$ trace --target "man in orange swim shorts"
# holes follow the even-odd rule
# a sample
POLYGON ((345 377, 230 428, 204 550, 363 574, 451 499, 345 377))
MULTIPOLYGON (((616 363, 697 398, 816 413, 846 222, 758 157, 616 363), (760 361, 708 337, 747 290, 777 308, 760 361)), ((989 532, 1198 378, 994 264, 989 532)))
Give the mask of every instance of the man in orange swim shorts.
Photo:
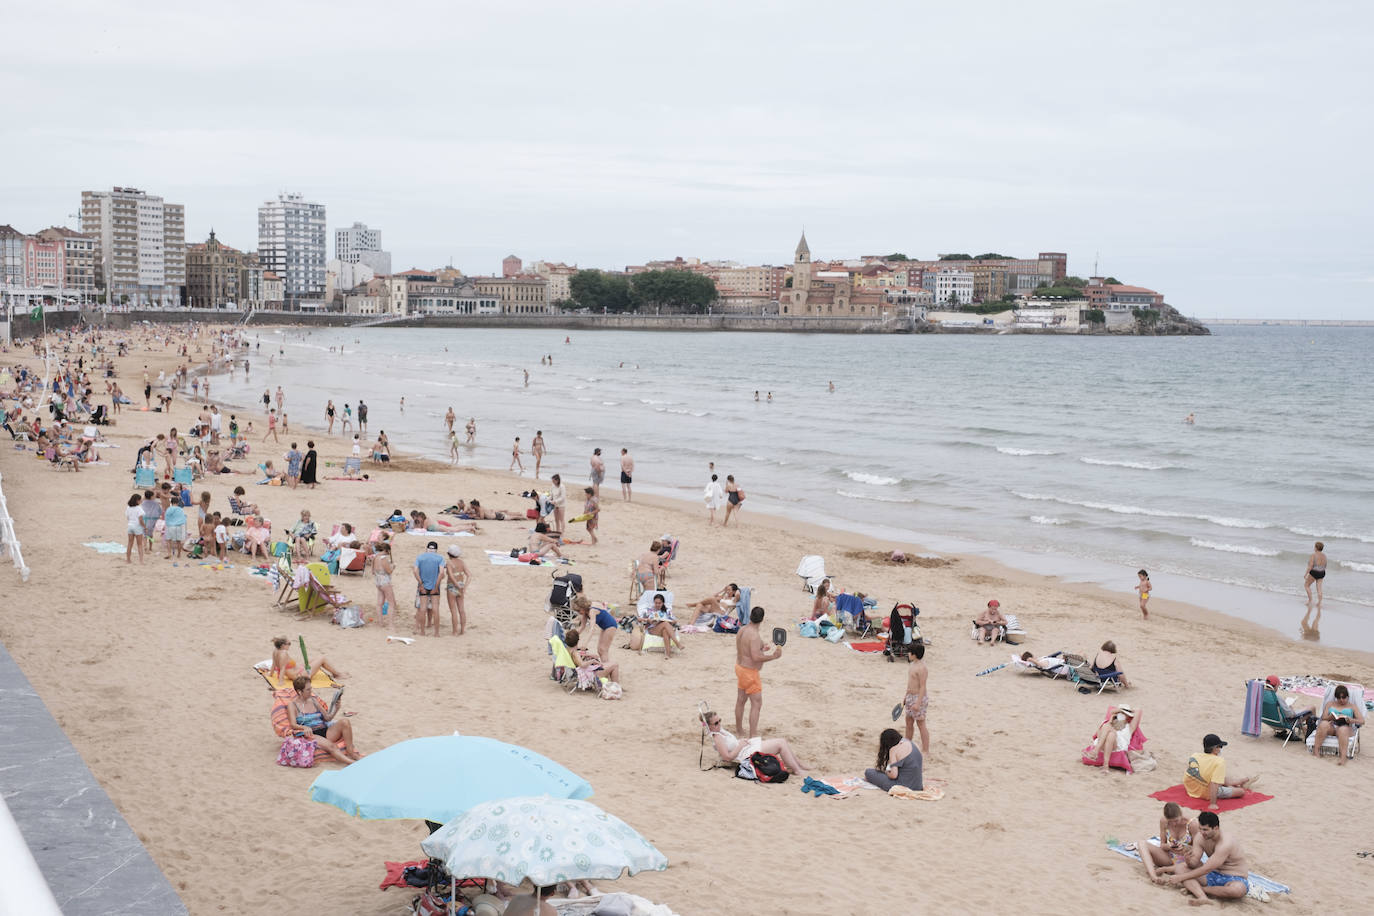
POLYGON ((764 618, 764 608, 755 606, 751 611, 749 624, 739 630, 736 641, 737 655, 735 670, 738 688, 735 710, 736 733, 744 737, 743 716, 746 701, 750 707, 748 738, 757 737, 762 701, 761 667, 763 663, 781 657, 782 648, 770 645, 765 648, 761 635, 760 625, 764 618))

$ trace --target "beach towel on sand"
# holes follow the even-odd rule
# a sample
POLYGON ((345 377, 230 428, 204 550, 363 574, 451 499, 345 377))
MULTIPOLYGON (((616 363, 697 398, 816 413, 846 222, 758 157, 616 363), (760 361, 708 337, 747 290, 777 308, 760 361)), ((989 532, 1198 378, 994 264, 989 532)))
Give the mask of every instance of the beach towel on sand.
MULTIPOLYGON (((1278 893, 1286 894, 1291 893, 1291 888, 1265 876, 1250 871, 1247 880, 1251 887, 1259 889, 1271 894, 1278 893)), ((1141 861, 1141 856, 1134 843, 1125 844, 1109 844, 1108 849, 1121 855, 1139 862, 1141 861)), ((1151 837, 1150 842, 1154 845, 1159 845, 1157 837, 1151 837)))
MULTIPOLYGON (((1182 783, 1150 794, 1151 797, 1163 802, 1174 802, 1182 806, 1200 811, 1207 810, 1208 800, 1195 798, 1189 795, 1182 783)), ((1272 799, 1273 796, 1252 791, 1248 791, 1245 796, 1237 798, 1217 799, 1218 811, 1222 812, 1235 810, 1272 799)))
POLYGON ((886 641, 877 641, 853 642, 844 643, 852 650, 864 653, 881 653, 886 646, 886 641))
MULTIPOLYGON (((499 551, 487 550, 486 554, 491 564, 499 566, 529 566, 536 565, 511 556, 507 553, 503 553, 499 551)), ((547 558, 541 558, 537 566, 551 567, 570 564, 561 564, 547 558)))

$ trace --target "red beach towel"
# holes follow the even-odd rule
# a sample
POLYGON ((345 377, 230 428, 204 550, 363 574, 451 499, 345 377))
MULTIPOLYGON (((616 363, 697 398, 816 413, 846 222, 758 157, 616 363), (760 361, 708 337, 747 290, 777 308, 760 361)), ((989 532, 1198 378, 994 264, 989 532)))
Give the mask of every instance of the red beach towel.
POLYGON ((845 643, 853 650, 866 653, 880 653, 886 646, 886 641, 870 641, 866 642, 853 642, 845 643))
MULTIPOLYGON (((1150 796, 1163 802, 1174 802, 1184 807, 1200 811, 1207 810, 1208 800, 1195 798, 1189 795, 1182 783, 1151 794, 1150 796)), ((1239 798, 1217 799, 1218 811, 1222 812, 1236 810, 1251 805, 1270 800, 1274 797, 1250 790, 1245 796, 1239 798)))

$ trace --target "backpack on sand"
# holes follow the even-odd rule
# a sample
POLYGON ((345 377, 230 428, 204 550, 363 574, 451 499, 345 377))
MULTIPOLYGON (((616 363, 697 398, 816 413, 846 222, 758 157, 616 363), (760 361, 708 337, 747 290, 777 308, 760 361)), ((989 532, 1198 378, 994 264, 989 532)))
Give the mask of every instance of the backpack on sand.
POLYGON ((790 775, 784 767, 780 758, 776 755, 759 752, 755 752, 749 759, 757 779, 764 783, 778 783, 785 782, 790 775))

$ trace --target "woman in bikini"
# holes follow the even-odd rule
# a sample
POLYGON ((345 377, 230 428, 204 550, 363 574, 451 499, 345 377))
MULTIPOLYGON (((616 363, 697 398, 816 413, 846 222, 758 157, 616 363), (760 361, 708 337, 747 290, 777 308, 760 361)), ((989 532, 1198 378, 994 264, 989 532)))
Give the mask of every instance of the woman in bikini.
POLYGON ((1312 586, 1315 582, 1317 593, 1317 605, 1321 604, 1323 599, 1322 592, 1322 583, 1326 573, 1327 559, 1324 553, 1324 544, 1320 541, 1315 543, 1313 552, 1309 557, 1304 580, 1304 587, 1307 594, 1308 604, 1312 603, 1312 586))
POLYGON ((392 585, 392 577, 394 566, 391 556, 391 545, 385 540, 379 540, 374 547, 373 564, 374 580, 378 595, 377 606, 384 622, 390 624, 391 620, 388 615, 388 611, 395 612, 397 604, 392 585))
POLYGON ((1152 882, 1157 877, 1156 868, 1168 868, 1185 861, 1192 850, 1193 839, 1201 835, 1198 820, 1185 817, 1178 803, 1170 802, 1165 804, 1158 830, 1159 846, 1145 840, 1139 841, 1135 847, 1152 882))
POLYGON ((709 613, 719 616, 727 616, 733 613, 741 597, 739 588, 735 583, 731 583, 714 595, 696 602, 687 603, 687 608, 696 610, 699 615, 709 613))
POLYGON ((655 589, 660 579, 662 563, 660 552, 663 546, 661 541, 656 540, 651 543, 648 551, 636 561, 635 577, 642 591, 651 591, 655 589))
POLYGON ((1332 701, 1327 704, 1317 728, 1311 753, 1319 759, 1321 755, 1321 747, 1328 735, 1334 734, 1337 739, 1337 765, 1344 765, 1347 760, 1347 749, 1350 738, 1354 731, 1365 723, 1363 710, 1350 699, 1348 688, 1342 683, 1335 688, 1332 701))
POLYGON ((283 681, 291 680, 301 673, 310 678, 316 672, 322 670, 335 679, 345 679, 350 675, 335 668, 327 659, 322 657, 310 668, 300 669, 296 662, 290 655, 290 640, 284 636, 273 637, 272 643, 274 648, 271 663, 271 673, 283 681))
MULTIPOLYGON (((288 714, 294 733, 312 736, 317 746, 339 762, 346 764, 355 762, 363 756, 355 747, 350 723, 344 718, 338 721, 314 696, 309 677, 300 674, 292 681, 298 697, 288 705, 288 714), (337 744, 341 739, 350 753, 343 752, 337 744)), ((348 717, 351 713, 344 713, 343 717, 348 717)))
POLYGON ((452 635, 459 636, 465 632, 466 622, 464 603, 465 588, 470 583, 470 573, 465 563, 461 558, 462 549, 456 544, 448 547, 445 565, 445 590, 451 617, 452 635))

